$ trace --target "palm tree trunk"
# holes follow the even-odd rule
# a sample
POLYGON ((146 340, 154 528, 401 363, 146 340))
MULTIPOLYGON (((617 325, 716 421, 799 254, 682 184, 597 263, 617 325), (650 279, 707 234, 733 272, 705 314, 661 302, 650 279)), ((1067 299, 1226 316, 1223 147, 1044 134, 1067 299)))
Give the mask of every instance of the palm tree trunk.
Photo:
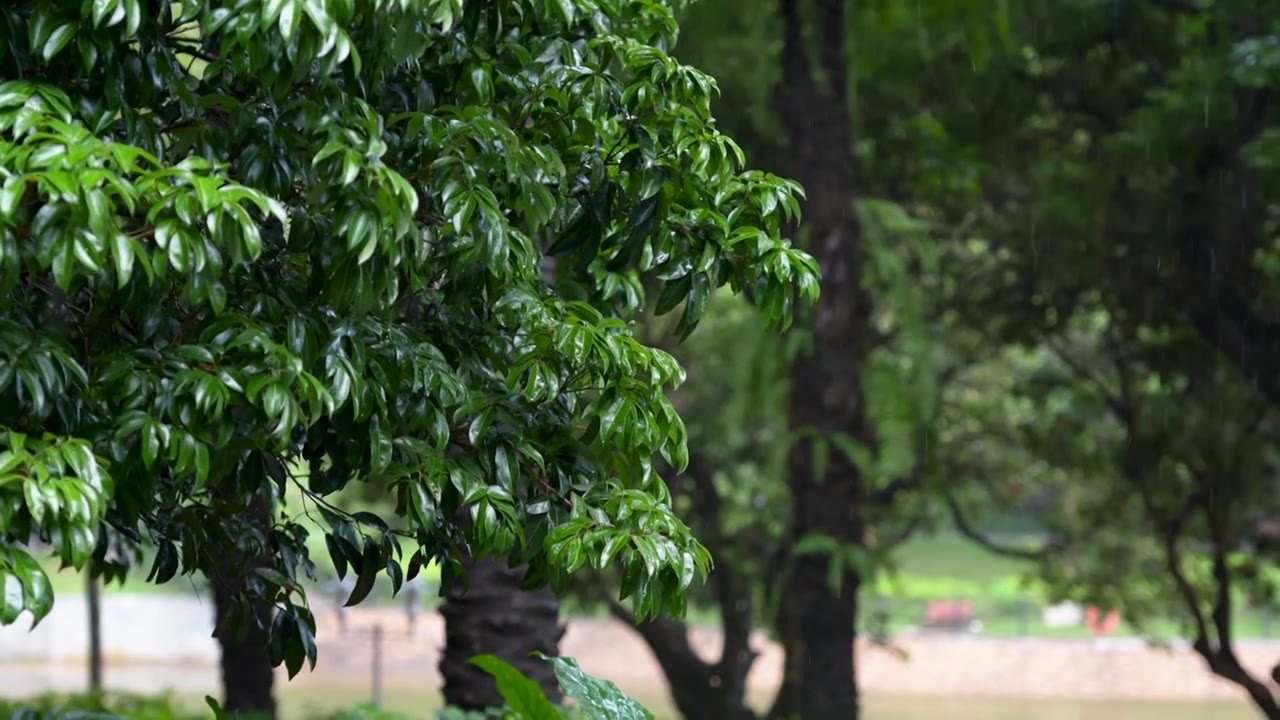
POLYGON ((505 561, 486 558, 478 559, 464 558, 465 573, 447 592, 441 611, 446 623, 446 644, 439 666, 444 682, 443 692, 446 704, 469 710, 479 710, 504 704, 490 675, 470 663, 471 658, 480 654, 491 654, 511 664, 537 683, 552 701, 558 704, 562 696, 550 664, 532 655, 536 650, 550 656, 558 655, 558 644, 565 631, 559 617, 560 601, 550 589, 522 590, 523 568, 510 568, 505 561))
MULTIPOLYGON (((549 699, 559 705, 562 693, 550 664, 534 656, 535 651, 555 657, 565 629, 560 621, 560 599, 548 588, 531 591, 523 590, 524 567, 511 568, 506 561, 487 557, 475 560, 464 548, 462 561, 464 572, 448 589, 440 611, 445 621, 446 641, 439 666, 443 682, 443 694, 446 705, 469 710, 482 710, 504 704, 492 677, 469 662, 475 655, 490 654, 509 663, 538 684, 549 699)), ((557 277, 557 258, 544 255, 539 267, 545 281, 554 287, 557 277)), ((466 523, 466 513, 459 512, 457 521, 466 523)))
MULTIPOLYGON (((217 617, 222 619, 241 597, 249 598, 250 615, 245 623, 243 637, 230 630, 218 631, 217 638, 221 652, 220 664, 223 686, 223 708, 229 717, 238 714, 261 720, 274 720, 277 712, 274 690, 274 670, 270 663, 269 646, 272 605, 248 594, 248 580, 254 568, 264 564, 262 558, 247 557, 239 548, 233 547, 218 555, 209 574, 217 617)), ((259 497, 248 508, 253 523, 264 530, 271 525, 270 501, 259 497)))

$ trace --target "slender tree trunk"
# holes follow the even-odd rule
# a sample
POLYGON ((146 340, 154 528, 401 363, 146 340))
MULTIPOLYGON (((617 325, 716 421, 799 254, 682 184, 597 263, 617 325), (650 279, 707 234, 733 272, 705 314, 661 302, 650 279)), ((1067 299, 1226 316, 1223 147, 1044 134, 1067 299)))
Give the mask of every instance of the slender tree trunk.
MULTIPOLYGON (((663 671, 674 706, 686 720, 709 718, 728 720, 754 720, 756 715, 747 705, 746 678, 755 655, 749 651, 738 652, 732 649, 737 643, 730 637, 726 636, 726 651, 719 662, 709 663, 695 653, 689 641, 687 628, 683 623, 665 618, 634 623, 636 630, 646 642, 663 671)), ((614 616, 625 622, 633 623, 633 617, 619 605, 614 605, 614 616)))
POLYGON ((783 676, 771 707, 767 715, 767 720, 787 720, 798 717, 805 657, 800 650, 804 645, 793 620, 795 616, 791 611, 790 592, 788 588, 783 590, 775 620, 777 638, 784 651, 783 666, 783 676))
POLYGON ((818 259, 823 273, 823 293, 806 325, 813 335, 812 351, 796 359, 792 366, 789 411, 792 428, 814 432, 793 446, 787 469, 793 498, 792 543, 808 535, 826 536, 840 547, 839 553, 808 553, 792 557, 778 627, 787 654, 784 682, 773 717, 807 720, 848 720, 859 715, 854 655, 859 578, 850 559, 864 544, 865 483, 858 468, 841 452, 814 453, 814 444, 845 433, 867 447, 874 443, 863 409, 860 374, 873 345, 870 299, 861 279, 861 238, 854 210, 855 192, 846 54, 844 0, 814 0, 812 34, 805 32, 799 0, 778 0, 783 27, 782 78, 776 101, 787 136, 788 154, 783 171, 806 187, 804 214, 808 251, 818 259), (817 455, 827 455, 829 462, 817 464, 817 455))
POLYGON ((559 703, 562 695, 550 664, 534 656, 535 650, 552 657, 558 655, 558 645, 565 631, 559 617, 560 601, 550 589, 522 590, 523 568, 509 568, 505 561, 486 557, 479 560, 465 558, 466 577, 458 579, 447 591, 441 612, 445 620, 446 643, 439 667, 444 682, 443 691, 446 704, 469 710, 479 710, 503 704, 492 677, 469 662, 473 656, 491 654, 511 664, 537 683, 554 703, 559 703))
MULTIPOLYGON (((649 647, 660 666, 667 681, 673 702, 683 717, 692 720, 711 718, 727 720, 754 720, 755 714, 747 705, 747 678, 757 655, 749 644, 754 622, 754 610, 750 592, 742 586, 739 575, 731 564, 720 564, 712 572, 710 578, 721 614, 724 641, 720 657, 715 663, 704 660, 694 652, 685 623, 665 618, 637 622, 623 605, 611 599, 610 604, 614 616, 633 626, 649 647)), ((694 479, 691 510, 697 522, 698 533, 714 556, 725 557, 726 544, 719 496, 713 483, 711 470, 700 462, 700 456, 694 452, 685 474, 694 479)))
MULTIPOLYGON (((220 664, 223 686, 223 707, 229 716, 238 713, 260 719, 274 719, 277 712, 274 690, 274 670, 270 663, 269 644, 272 607, 268 602, 250 597, 250 614, 243 637, 237 637, 233 632, 219 633, 217 638, 221 652, 220 664)), ((263 564, 263 559, 246 556, 240 549, 232 547, 216 558, 210 577, 217 617, 222 619, 239 596, 247 594, 249 578, 254 568, 263 564)), ((254 524, 265 531, 271 524, 271 506, 267 498, 258 498, 248 509, 254 524)))
POLYGON ((100 692, 103 685, 103 662, 101 640, 101 629, 100 580, 95 574, 91 563, 85 572, 86 582, 86 592, 88 619, 88 683, 90 692, 100 692))

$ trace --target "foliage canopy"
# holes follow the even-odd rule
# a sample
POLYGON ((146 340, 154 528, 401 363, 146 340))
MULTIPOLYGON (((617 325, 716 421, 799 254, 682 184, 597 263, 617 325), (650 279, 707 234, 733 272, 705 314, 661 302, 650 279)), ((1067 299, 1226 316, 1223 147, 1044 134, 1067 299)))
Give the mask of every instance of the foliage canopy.
POLYGON ((252 587, 277 604, 272 658, 295 672, 315 654, 314 623, 297 582, 310 568, 300 513, 320 513, 335 566, 359 577, 350 603, 361 601, 382 571, 397 588, 404 578, 393 557, 411 551, 410 575, 428 559, 442 560, 450 574, 460 545, 530 565, 529 583, 558 582, 584 564, 618 564, 639 615, 682 610, 684 588, 710 565, 708 554, 675 515, 652 458, 684 466, 685 429, 664 393, 684 377, 672 356, 636 341, 628 321, 653 295, 659 313, 680 309, 678 335, 693 331, 714 288, 748 289, 769 325, 787 325, 797 304, 817 298, 817 264, 781 237, 780 222, 797 217, 796 184, 743 168, 742 151, 716 128, 708 109, 715 82, 667 56, 677 30, 668 2, 612 0, 301 0, 147 3, 135 0, 8 3, 0 18, 0 347, 0 622, 48 614, 53 596, 28 543, 52 541, 63 564, 124 573, 129 545, 156 543, 155 582, 204 569, 222 547, 271 556, 252 587), (348 483, 388 482, 412 531, 392 531, 378 515, 338 511, 324 499, 348 483), (290 483, 303 489, 303 506, 282 509, 269 533, 257 532, 245 516, 260 498, 279 498, 290 483))

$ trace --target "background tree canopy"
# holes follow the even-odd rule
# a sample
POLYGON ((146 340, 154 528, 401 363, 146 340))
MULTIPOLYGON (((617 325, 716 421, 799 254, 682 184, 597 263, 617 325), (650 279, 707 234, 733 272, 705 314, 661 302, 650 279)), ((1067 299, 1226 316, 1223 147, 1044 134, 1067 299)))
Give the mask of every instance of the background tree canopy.
MULTIPOLYGON (((1273 512, 1276 353, 1277 245, 1268 198, 1274 114, 1269 4, 1074 1, 1056 4, 781 1, 745 7, 706 0, 685 9, 679 55, 722 80, 719 114, 754 159, 806 183, 809 205, 801 232, 825 268, 824 302, 844 307, 839 326, 812 323, 791 346, 802 348, 790 367, 791 408, 775 410, 793 442, 789 467, 778 469, 776 454, 758 458, 756 496, 789 508, 795 528, 788 534, 765 522, 731 534, 712 581, 757 587, 756 621, 774 628, 788 651, 788 671, 805 689, 784 688, 771 717, 846 717, 851 694, 817 708, 807 702, 854 674, 815 660, 815 643, 831 642, 831 658, 844 657, 847 638, 788 625, 768 597, 804 604, 828 592, 820 579, 805 587, 779 568, 817 554, 813 573, 837 588, 891 571, 897 541, 915 531, 950 527, 992 550, 1024 560, 1051 600, 1067 598, 1112 605, 1143 630, 1173 627, 1190 639, 1211 670, 1243 686, 1270 717, 1276 713, 1269 691, 1239 665, 1231 637, 1244 601, 1271 594, 1269 543, 1257 539, 1260 518, 1273 512), (835 422, 803 405, 850 386, 860 389, 862 405, 835 422), (1011 516, 1044 537, 1036 543, 995 539, 987 529, 1011 516), (806 503, 853 508, 831 531, 806 503), (761 563, 764 546, 778 562, 761 563)), ((724 488, 725 465, 693 459, 689 481, 718 489, 719 503, 692 504, 689 516, 704 539, 740 521, 740 487, 724 488)), ((724 416, 716 404, 688 416, 704 457, 720 458, 742 432, 768 425, 748 416, 723 433, 724 416)), ((665 666, 682 709, 677 659, 688 643, 648 632, 650 645, 676 647, 665 666)), ((704 678, 748 670, 752 656, 725 656, 699 670, 704 678)), ((731 603, 716 601, 727 634, 748 641, 731 603)), ((716 387, 735 375, 699 378, 695 362, 690 381, 716 387)), ((851 606, 857 598, 846 594, 828 609, 851 606)))

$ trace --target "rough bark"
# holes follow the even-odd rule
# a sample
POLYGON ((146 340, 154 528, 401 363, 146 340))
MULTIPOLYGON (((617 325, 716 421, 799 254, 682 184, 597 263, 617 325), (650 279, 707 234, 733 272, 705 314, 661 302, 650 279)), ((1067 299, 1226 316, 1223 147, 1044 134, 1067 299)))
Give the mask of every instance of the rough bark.
MULTIPOLYGON (((869 297, 861 281, 861 240, 854 210, 855 189, 845 41, 844 0, 818 0, 810 5, 814 22, 811 46, 817 52, 807 52, 799 0, 778 0, 783 24, 782 79, 776 102, 787 137, 788 160, 782 171, 805 186, 807 197, 803 210, 808 240, 806 249, 816 257, 823 271, 823 294, 806 325, 813 335, 812 352, 796 359, 791 370, 790 416, 792 428, 809 430, 824 438, 843 432, 870 446, 872 440, 864 414, 859 374, 873 343, 869 297)), ((858 696, 853 655, 859 578, 847 561, 842 563, 837 584, 831 583, 831 557, 826 554, 803 554, 792 559, 778 619, 779 634, 787 654, 783 687, 770 717, 810 720, 845 720, 858 717, 858 696)), ((811 436, 793 445, 788 470, 793 499, 791 540, 811 534, 825 535, 844 546, 864 544, 865 484, 859 471, 843 453, 833 452, 825 468, 815 466, 811 436)))
POLYGON ((534 656, 535 651, 551 656, 558 656, 558 644, 565 632, 559 616, 560 601, 550 589, 522 590, 523 568, 511 568, 502 560, 464 558, 466 574, 448 589, 441 611, 445 621, 446 643, 439 667, 444 682, 443 691, 446 704, 469 710, 478 710, 501 705, 502 701, 491 676, 470 663, 472 656, 491 654, 511 664, 537 683, 554 703, 559 703, 562 695, 550 664, 534 656))
MULTIPOLYGON (((270 664, 269 641, 272 607, 265 600, 253 599, 250 605, 252 611, 242 638, 231 632, 219 632, 217 638, 220 648, 220 666, 223 685, 223 707, 229 717, 238 714, 261 719, 275 719, 277 711, 274 690, 274 670, 270 664)), ((214 555, 210 575, 217 618, 222 618, 240 595, 248 595, 248 581, 254 568, 266 564, 264 558, 248 556, 238 548, 232 547, 214 555)), ((260 497, 247 508, 251 522, 265 534, 271 523, 270 500, 260 497)))
POLYGON ((1217 348, 1270 403, 1280 406, 1280 325, 1257 298, 1265 295, 1251 259, 1264 233, 1262 229, 1266 203, 1259 178, 1244 158, 1244 148, 1266 131, 1273 101, 1266 89, 1237 92, 1235 126, 1216 135, 1216 142, 1207 144, 1198 158, 1196 171, 1187 181, 1180 202, 1183 214, 1175 238, 1187 269, 1185 288, 1179 289, 1191 299, 1184 304, 1187 317, 1205 341, 1217 348))

